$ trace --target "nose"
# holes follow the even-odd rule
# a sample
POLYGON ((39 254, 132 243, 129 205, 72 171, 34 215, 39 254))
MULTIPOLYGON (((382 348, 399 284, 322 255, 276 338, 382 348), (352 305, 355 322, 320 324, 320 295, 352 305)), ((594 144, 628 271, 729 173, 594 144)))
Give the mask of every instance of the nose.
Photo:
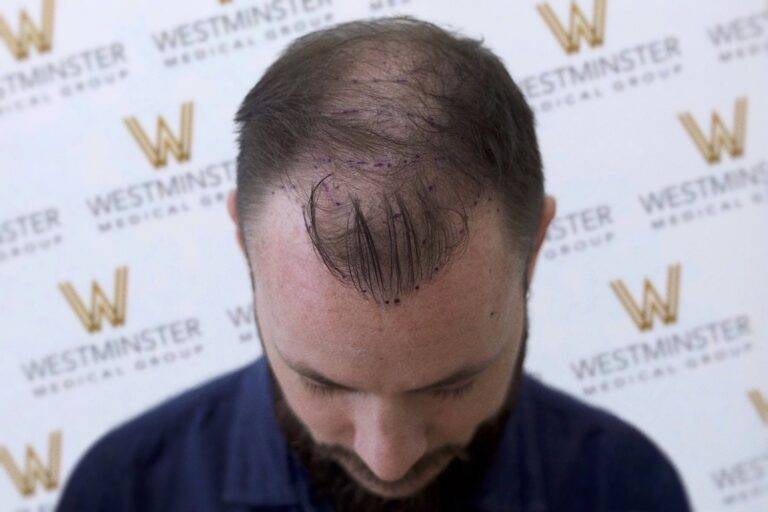
POLYGON ((356 418, 354 448, 357 454, 380 480, 394 482, 405 476, 411 467, 427 452, 427 442, 425 431, 417 412, 392 398, 371 397, 360 407, 356 418))

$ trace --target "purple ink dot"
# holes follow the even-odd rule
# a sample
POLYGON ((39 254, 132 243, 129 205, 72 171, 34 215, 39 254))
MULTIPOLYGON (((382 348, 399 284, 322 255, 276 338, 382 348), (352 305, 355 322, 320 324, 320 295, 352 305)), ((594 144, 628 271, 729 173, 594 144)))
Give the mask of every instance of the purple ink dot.
POLYGON ((336 207, 337 206, 341 206, 341 203, 339 202, 335 202, 336 207))
POLYGON ((395 298, 394 301, 395 305, 396 304, 400 303, 400 299, 399 298, 395 298))
POLYGON ((419 287, 418 284, 417 286, 416 284, 415 289, 417 289, 418 291, 419 287))
POLYGON ((434 187, 434 185, 430 184, 428 187, 429 192, 430 191, 433 191, 434 187))

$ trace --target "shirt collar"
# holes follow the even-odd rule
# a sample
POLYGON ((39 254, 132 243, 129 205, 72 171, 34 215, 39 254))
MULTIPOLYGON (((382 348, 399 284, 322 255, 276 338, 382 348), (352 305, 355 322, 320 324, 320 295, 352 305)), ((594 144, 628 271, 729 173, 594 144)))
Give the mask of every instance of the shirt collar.
POLYGON ((287 506, 298 502, 293 477, 289 467, 287 442, 276 421, 272 400, 273 393, 272 384, 268 371, 266 357, 262 356, 245 368, 235 400, 234 416, 227 442, 223 496, 225 501, 267 506, 287 506))

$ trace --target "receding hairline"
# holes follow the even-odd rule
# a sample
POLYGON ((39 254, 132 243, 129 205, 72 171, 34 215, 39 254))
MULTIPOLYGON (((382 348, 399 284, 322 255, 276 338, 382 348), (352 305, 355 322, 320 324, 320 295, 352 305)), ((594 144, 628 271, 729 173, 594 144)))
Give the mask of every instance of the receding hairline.
MULTIPOLYGON (((291 68, 290 63, 290 59, 299 60, 303 58, 310 59, 311 67, 316 71, 323 66, 317 67, 319 63, 311 61, 312 57, 316 60, 323 55, 323 51, 330 52, 334 55, 341 55, 345 58, 350 58, 355 55, 355 52, 371 52, 371 41, 382 40, 389 40, 394 48, 399 45, 402 48, 410 45, 424 49, 426 49, 423 55, 430 56, 429 51, 434 52, 432 56, 442 52, 454 59, 452 62, 449 58, 446 62, 439 63, 448 67, 448 72, 451 72, 450 66, 454 65, 458 66, 462 59, 466 59, 471 52, 478 52, 478 55, 482 54, 484 58, 490 58, 479 45, 464 39, 460 41, 447 32, 433 24, 416 20, 404 18, 392 18, 388 19, 383 19, 344 23, 328 29, 307 35, 303 38, 299 38, 276 62, 281 70, 290 76, 290 73, 297 73, 296 69, 291 68), (407 37, 401 41, 392 41, 393 34, 407 35, 407 37), (281 62, 284 57, 288 58, 288 62, 281 62), (372 29, 368 33, 365 33, 366 28, 372 29)), ((315 228, 315 235, 312 241, 315 247, 324 252, 325 256, 324 258, 319 254, 331 272, 336 274, 341 280, 354 280, 353 272, 349 271, 345 271, 344 266, 348 264, 350 260, 344 255, 345 246, 342 244, 334 248, 333 244, 340 238, 331 228, 335 227, 330 223, 319 223, 320 217, 316 217, 317 222, 310 225, 315 228), (325 232, 321 232, 321 228, 328 228, 325 232)), ((327 158, 334 159, 339 162, 348 163, 350 154, 354 155, 359 148, 355 149, 355 142, 363 146, 364 139, 357 140, 355 137, 359 135, 350 131, 343 132, 338 132, 347 138, 331 138, 330 141, 340 143, 335 147, 330 147, 327 158), (351 141, 350 140, 354 143, 350 146, 346 144, 351 141)), ((350 87, 353 89, 362 87, 360 78, 353 73, 362 70, 368 72, 377 70, 376 66, 371 66, 364 62, 353 70, 347 70, 346 74, 342 71, 341 75, 347 81, 341 84, 342 88, 337 90, 337 95, 331 97, 331 100, 341 98, 345 98, 350 95, 350 91, 343 88, 350 87)), ((503 75, 506 73, 502 65, 500 70, 493 68, 496 64, 491 64, 485 63, 486 68, 485 72, 495 80, 494 73, 498 73, 498 81, 493 85, 500 90, 510 86, 508 83, 503 83, 505 79, 503 75)), ((280 181, 272 180, 272 194, 286 192, 291 193, 290 187, 296 183, 290 180, 285 181, 283 178, 289 173, 282 173, 280 181)), ((535 136, 533 139, 533 149, 528 152, 532 154, 520 161, 523 166, 528 165, 533 168, 540 167, 540 163, 537 164, 538 150, 535 144, 535 136)), ((374 90, 378 93, 386 92, 386 87, 398 87, 404 84, 396 82, 398 79, 395 72, 395 79, 388 83, 385 79, 376 83, 378 88, 374 90)), ((244 205, 244 210, 247 202, 253 199, 245 196, 243 189, 238 186, 238 205, 244 205)), ((405 289, 397 288, 394 293, 398 295, 408 291, 408 289, 413 290, 419 280, 410 279, 409 284, 410 288, 405 289)), ((447 132, 448 140, 458 141, 462 137, 462 133, 457 134, 450 131, 452 127, 447 125, 447 132)), ((522 123, 525 133, 526 117, 526 106, 521 94, 516 101, 522 100, 521 107, 523 115, 522 123)), ((328 92, 327 88, 340 87, 338 82, 328 82, 317 93, 322 95, 323 91, 328 92)), ((313 113, 301 110, 302 106, 300 104, 297 111, 291 111, 289 108, 289 112, 297 113, 299 121, 303 122, 301 116, 309 115, 313 113)), ((245 124, 248 116, 245 109, 246 101, 238 114, 239 119, 245 124)), ((319 182, 318 176, 319 176, 329 169, 323 169, 321 164, 319 171, 309 180, 315 184, 319 182)), ((395 144, 395 149, 407 154, 411 148, 407 145, 395 144)), ((238 162, 238 183, 240 182, 241 174, 241 167, 245 167, 246 162, 242 160, 239 155, 238 162)), ((438 248, 437 253, 446 253, 445 261, 439 266, 442 266, 454 256, 448 254, 444 248, 438 248)), ((429 119, 431 116, 424 114, 422 118, 428 122, 419 129, 426 129, 426 134, 429 135, 429 119)), ((509 207, 509 202, 502 199, 499 207, 503 214, 509 207)), ((439 139, 427 139, 427 147, 433 151, 436 146, 429 145, 439 141, 439 139)), ((388 243, 391 245, 393 238, 391 235, 387 238, 386 232, 382 238, 384 246, 388 243)), ((472 214, 474 206, 470 201, 469 206, 462 213, 467 215, 472 214)), ((333 101, 321 101, 317 104, 331 107, 340 105, 334 105, 333 101)), ((461 244, 452 242, 450 243, 441 243, 441 247, 445 246, 448 247, 458 246, 461 244)), ((247 141, 241 137, 241 153, 244 152, 247 141)), ((451 229, 451 223, 447 221, 443 225, 442 230, 451 229)), ((430 76, 428 72, 433 71, 442 71, 439 69, 433 69, 425 68, 421 71, 427 71, 427 77, 430 76)), ((535 184, 537 178, 533 177, 533 190, 535 191, 541 186, 535 184)), ((389 185, 391 189, 397 189, 399 183, 391 182, 389 185)), ((278 76, 272 76, 270 80, 280 82, 281 78, 278 73, 278 76)), ((375 206, 367 203, 368 211, 375 211, 375 206)), ((469 152, 475 151, 473 144, 467 144, 469 152)), ((362 98, 363 102, 372 99, 364 94, 362 98)), ((280 120, 276 125, 274 121, 271 126, 281 128, 280 120)), ((306 140, 299 140, 299 144, 305 144, 309 139, 311 143, 311 137, 306 140)), ((426 80, 424 83, 428 83, 432 85, 439 82, 426 80)), ((328 126, 333 129, 338 126, 331 122, 328 126)), ((458 175, 460 171, 453 169, 450 173, 458 175)), ((528 217, 536 219, 539 217, 531 213, 528 217)), ((392 69, 396 70, 403 66, 395 65, 392 69)), ((516 247, 515 243, 520 241, 512 239, 513 244, 512 247, 516 247)), ((486 122, 482 118, 477 118, 477 122, 486 122)), ((366 249, 365 244, 359 244, 361 249, 366 249)), ((254 205, 250 205, 253 212, 257 210, 254 205)), ((364 259, 365 253, 359 253, 357 256, 360 261, 360 254, 362 254, 364 259)), ((455 231, 457 232, 462 229, 459 222, 459 226, 455 231)), ((382 301, 387 301, 386 296, 381 296, 382 301)), ((425 62, 427 66, 431 62, 428 58, 425 62)), ((493 191, 493 185, 485 189, 493 191)), ((470 160, 465 160, 471 164, 476 163, 470 160)), ((301 175, 304 178, 312 173, 301 175)), ((308 229, 308 234, 312 235, 312 231, 308 229)), ((451 101, 453 101, 450 96, 445 96, 451 101)), ((380 48, 374 48, 375 51, 380 51, 380 48)), ((424 134, 417 130, 416 134, 424 134)), ((397 247, 394 253, 397 257, 397 247)), ((338 136, 333 132, 330 133, 334 136, 338 136)), ((381 48, 382 52, 388 48, 381 48)), ((438 106, 445 107, 438 102, 438 106)), ((427 269, 433 268, 430 264, 427 269)), ((341 173, 336 173, 337 178, 341 173)), ((374 72, 373 78, 377 78, 374 72)), ((292 105, 289 101, 286 105, 292 105)), ((401 106, 395 103, 395 107, 401 106)), ((268 119, 276 120, 276 117, 268 119)), ((288 119, 286 116, 280 119, 288 119)), ((357 220, 361 217, 357 214, 357 220)), ((535 226, 529 229, 535 230, 535 226)), ((382 288, 386 286, 380 283, 382 288)), ((362 285, 357 287, 363 289, 362 285)), ((514 89, 514 82, 511 85, 514 89)), ((394 238, 397 242, 397 235, 394 238)), ((310 89, 313 84, 309 84, 310 89)), ((298 155, 293 155, 294 159, 298 155)), ((369 254, 374 254, 370 250, 369 254)), ((392 295, 388 298, 392 300, 392 295)), ((417 62, 412 59, 411 62, 417 62)), ((287 78, 284 75, 282 79, 287 78)), ((266 90, 269 90, 266 84, 266 90)), ((319 141, 323 140, 321 136, 319 141)), ((397 225, 394 230, 397 231, 397 225)), ((308 203, 305 201, 304 206, 308 203)), ((374 287, 368 286, 369 289, 374 287)), ((382 55, 386 55, 385 51, 382 55)), ((489 62, 494 60, 491 58, 489 62)), ((355 170, 353 166, 351 170, 355 170)))

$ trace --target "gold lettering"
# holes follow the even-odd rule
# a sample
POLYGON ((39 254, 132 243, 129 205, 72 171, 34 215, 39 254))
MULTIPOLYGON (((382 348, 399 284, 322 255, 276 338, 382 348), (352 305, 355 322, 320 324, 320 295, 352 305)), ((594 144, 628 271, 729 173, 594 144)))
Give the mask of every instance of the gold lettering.
POLYGON ((566 30, 548 3, 538 4, 537 9, 547 25, 553 33, 566 53, 571 54, 579 51, 582 37, 592 47, 601 46, 604 40, 605 26, 606 0, 594 0, 593 9, 593 21, 590 23, 575 1, 571 2, 569 17, 568 29, 566 30))
POLYGON ((717 112, 713 111, 711 119, 709 140, 705 135, 690 113, 679 114, 679 119, 707 162, 711 164, 719 162, 724 147, 733 158, 741 156, 744 150, 746 129, 747 98, 741 97, 735 101, 734 128, 731 133, 717 112))
POLYGON ((28 58, 30 45, 36 47, 39 53, 46 53, 50 51, 52 46, 54 12, 54 0, 42 0, 42 28, 38 28, 28 13, 22 9, 20 13, 19 33, 18 38, 14 35, 9 25, 1 15, 0 18, 0 38, 4 40, 13 56, 20 61, 28 58))
POLYGON ((109 301, 104 292, 96 281, 92 281, 91 292, 91 303, 90 310, 87 309, 80 297, 69 282, 60 283, 58 286, 88 332, 91 333, 100 331, 104 316, 115 327, 123 325, 125 320, 127 293, 127 267, 121 265, 115 272, 114 304, 109 301))
POLYGON ((156 128, 156 141, 154 145, 140 125, 135 117, 128 117, 124 119, 125 124, 151 163, 156 168, 164 167, 167 163, 167 155, 169 151, 174 155, 178 162, 183 162, 189 160, 191 151, 193 107, 192 102, 184 102, 181 108, 181 134, 179 139, 175 136, 162 116, 158 116, 156 128))
POLYGON ((62 437, 61 431, 54 431, 49 434, 47 465, 43 463, 42 459, 31 445, 27 445, 25 455, 25 462, 23 471, 17 464, 6 447, 0 445, 0 463, 3 467, 22 496, 30 496, 35 494, 38 481, 48 492, 55 489, 59 486, 62 437))
POLYGON ((765 424, 768 425, 768 402, 758 389, 753 389, 748 392, 748 396, 753 405, 757 411, 758 415, 765 424))
POLYGON ((653 325, 653 316, 656 315, 665 325, 677 321, 679 302, 681 264, 670 265, 667 274, 667 288, 666 301, 662 299, 659 293, 648 278, 644 279, 642 306, 638 305, 621 280, 614 280, 609 284, 640 331, 650 330, 653 325))

